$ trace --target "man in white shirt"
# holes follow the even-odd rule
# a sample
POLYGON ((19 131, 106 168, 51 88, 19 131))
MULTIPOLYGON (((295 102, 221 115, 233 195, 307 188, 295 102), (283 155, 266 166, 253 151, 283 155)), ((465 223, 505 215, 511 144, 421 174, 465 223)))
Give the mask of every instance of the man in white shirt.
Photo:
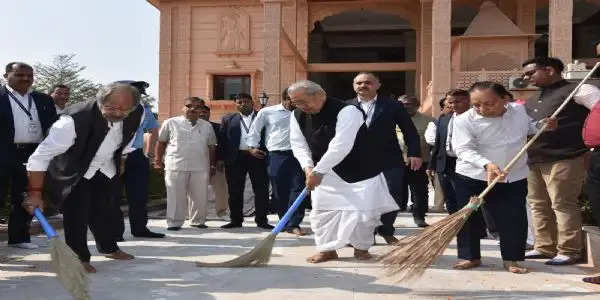
MULTIPOLYGON (((268 151, 267 160, 267 169, 275 197, 278 202, 276 206, 280 220, 282 218, 304 187, 305 176, 298 162, 293 155, 290 142, 289 135, 290 119, 292 112, 295 108, 292 104, 286 89, 282 94, 282 103, 261 109, 258 113, 252 125, 248 139, 249 150, 252 155, 260 159, 264 159, 266 154, 259 148, 263 135, 260 134, 264 131, 264 142, 268 151)), ((288 232, 292 233, 298 236, 305 235, 300 227, 301 222, 304 217, 305 206, 301 205, 296 211, 289 221, 286 227, 288 232)))
POLYGON ((8 246, 34 250, 38 246, 30 242, 29 226, 32 216, 27 213, 21 205, 27 184, 27 176, 24 164, 36 148, 56 118, 56 112, 51 98, 44 94, 31 91, 31 86, 33 82, 33 68, 25 63, 14 62, 7 64, 4 76, 7 84, 0 87, 0 206, 4 202, 9 186, 11 190, 10 198, 11 202, 10 214, 8 222, 8 246))
POLYGON ((185 100, 183 109, 184 115, 171 118, 164 121, 159 132, 158 141, 156 148, 155 167, 165 170, 165 181, 167 192, 167 211, 166 218, 168 230, 180 230, 188 214, 188 204, 189 210, 190 226, 198 228, 208 228, 205 224, 207 213, 209 177, 215 174, 216 168, 216 157, 215 152, 217 141, 212 125, 208 122, 199 118, 200 112, 204 106, 204 100, 197 97, 190 97, 185 100))
POLYGON ((371 149, 370 141, 364 119, 364 115, 358 107, 332 98, 328 98, 324 90, 316 83, 309 81, 300 81, 287 88, 293 104, 297 107, 290 119, 290 139, 292 150, 306 174, 306 188, 311 191, 312 208, 310 218, 318 253, 306 259, 310 263, 318 263, 338 258, 336 250, 350 244, 354 249, 354 257, 360 260, 371 259, 368 249, 372 246, 375 228, 380 224, 379 218, 381 214, 399 209, 390 193, 383 172, 381 149, 371 149))
POLYGON ((58 84, 60 85, 55 85, 52 89, 50 95, 54 101, 55 107, 58 115, 62 114, 69 99, 70 93, 70 88, 67 86, 63 84, 58 84))
POLYGON ((114 228, 117 224, 107 223, 112 218, 118 189, 119 167, 121 155, 133 149, 131 145, 134 136, 142 120, 143 108, 140 104, 140 94, 135 88, 127 84, 114 83, 101 87, 95 99, 69 106, 59 120, 53 124, 48 135, 32 154, 27 163, 29 181, 28 196, 23 206, 31 215, 35 207, 44 208, 41 194, 44 183, 52 200, 62 206, 65 237, 66 242, 78 256, 87 272, 93 273, 97 271, 90 263, 90 254, 87 244, 87 226, 92 231, 99 252, 112 259, 125 260, 133 259, 133 256, 124 252, 117 246, 114 228))
MULTIPOLYGON (((537 133, 539 122, 533 122, 521 105, 511 103, 507 104, 502 97, 505 89, 502 85, 491 82, 479 82, 474 84, 470 91, 471 102, 474 107, 453 119, 452 149, 457 156, 455 185, 458 207, 466 206, 471 197, 480 194, 498 175, 502 179, 486 197, 484 205, 495 222, 499 233, 501 254, 505 267, 509 272, 521 274, 529 271, 520 265, 516 262, 524 260, 524 256, 527 231, 527 221, 525 207, 525 201, 527 193, 527 178, 528 170, 526 156, 521 157, 508 174, 503 170, 525 144, 528 136, 537 133)), ((481 265, 480 239, 485 228, 481 212, 477 210, 469 218, 457 236, 458 260, 454 269, 469 269, 481 265)), ((549 123, 549 128, 556 128, 556 120, 549 123)))

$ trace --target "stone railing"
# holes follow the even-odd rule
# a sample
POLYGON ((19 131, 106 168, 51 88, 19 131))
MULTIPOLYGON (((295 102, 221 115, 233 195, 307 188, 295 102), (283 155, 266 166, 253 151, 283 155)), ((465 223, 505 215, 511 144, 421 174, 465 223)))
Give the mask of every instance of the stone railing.
POLYGON ((483 69, 480 71, 468 71, 454 72, 452 77, 453 81, 453 86, 456 88, 467 89, 476 82, 481 81, 491 81, 503 84, 507 89, 509 86, 509 78, 513 76, 517 76, 521 75, 521 70, 503 71, 488 71, 483 69))

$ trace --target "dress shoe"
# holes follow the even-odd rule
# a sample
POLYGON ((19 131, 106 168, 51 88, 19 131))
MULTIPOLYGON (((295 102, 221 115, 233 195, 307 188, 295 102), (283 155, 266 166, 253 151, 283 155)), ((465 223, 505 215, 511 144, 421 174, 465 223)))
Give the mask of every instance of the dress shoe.
POLYGON ((82 262, 82 265, 84 269, 87 273, 95 273, 98 271, 88 262, 82 262))
POLYGON ((226 229, 235 228, 241 228, 242 226, 242 224, 241 223, 237 223, 231 222, 221 226, 220 228, 226 229))
POLYGON ((392 235, 388 235, 390 236, 382 236, 388 245, 392 245, 398 242, 399 240, 395 237, 392 235))
POLYGON ((39 246, 30 242, 25 242, 21 243, 10 244, 7 246, 18 248, 31 250, 34 249, 38 249, 39 247, 39 246))
POLYGON ((571 257, 558 254, 560 255, 557 255, 551 259, 545 262, 546 265, 553 265, 557 266, 566 265, 571 265, 576 263, 579 261, 579 257, 571 257))
POLYGON ((148 230, 140 233, 133 233, 132 235, 135 237, 155 238, 164 238, 165 236, 165 234, 152 232, 148 230))
POLYGON ((171 227, 168 227, 167 230, 172 231, 177 231, 181 229, 181 227, 179 226, 175 226, 171 227))
POLYGON ((114 241, 119 242, 124 242, 125 241, 123 237, 118 237, 114 239, 116 240, 114 241))
POLYGON ((274 229, 274 226, 271 225, 267 223, 259 223, 261 224, 257 224, 257 227, 264 229, 270 230, 274 229))
POLYGON ((123 250, 118 250, 116 251, 105 255, 105 257, 118 260, 129 260, 134 259, 134 256, 122 251, 123 250))
POLYGON ((426 223, 424 219, 416 219, 415 217, 414 222, 417 226, 422 228, 425 227, 429 226, 430 225, 426 223))
POLYGON ((209 227, 208 226, 204 224, 194 224, 189 226, 197 228, 201 229, 205 229, 209 227))

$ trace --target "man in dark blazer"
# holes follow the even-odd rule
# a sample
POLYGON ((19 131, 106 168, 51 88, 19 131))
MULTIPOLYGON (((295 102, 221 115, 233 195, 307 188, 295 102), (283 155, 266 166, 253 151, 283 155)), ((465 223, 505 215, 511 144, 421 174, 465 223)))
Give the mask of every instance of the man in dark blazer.
POLYGON ((222 228, 233 228, 242 227, 243 217, 242 211, 243 207, 243 198, 246 175, 249 173, 255 197, 255 220, 258 227, 265 229, 271 229, 274 227, 269 225, 267 219, 268 189, 269 184, 265 159, 260 159, 253 156, 249 153, 249 146, 247 143, 247 138, 253 120, 257 113, 253 108, 253 102, 251 96, 242 92, 236 96, 235 101, 238 112, 224 116, 222 119, 217 148, 218 156, 222 158, 225 162, 225 171, 228 185, 229 197, 229 205, 231 222, 222 226, 222 228))
MULTIPOLYGON (((401 102, 378 95, 377 91, 381 85, 379 80, 373 73, 360 73, 354 78, 353 85, 357 97, 347 102, 358 106, 364 111, 371 144, 374 149, 381 149, 382 157, 378 160, 383 166, 384 173, 390 193, 398 205, 403 203, 403 183, 406 166, 416 171, 420 168, 422 163, 420 147, 420 139, 416 129, 401 102), (407 166, 404 161, 402 152, 399 145, 396 133, 396 125, 403 133, 408 150, 407 166)), ((388 244, 394 243, 398 240, 394 237, 394 224, 398 211, 392 211, 381 216, 382 225, 377 228, 377 233, 383 237, 388 244)), ((416 207, 419 211, 427 208, 416 207)))
POLYGON ((432 156, 428 169, 429 175, 436 173, 440 183, 444 197, 447 211, 451 214, 458 210, 456 199, 454 183, 455 175, 456 155, 447 151, 452 148, 448 138, 451 138, 449 125, 454 116, 462 114, 470 108, 470 97, 468 91, 460 89, 450 90, 446 95, 446 106, 451 112, 440 116, 436 122, 437 126, 435 144, 432 149, 432 156))
POLYGON ((4 77, 6 81, 6 86, 0 86, 0 137, 0 187, 0 201, 3 202, 7 195, 9 184, 11 188, 11 204, 9 222, 9 236, 8 245, 28 249, 34 249, 38 246, 31 243, 29 232, 29 226, 32 216, 26 212, 21 205, 27 184, 27 177, 24 165, 48 131, 57 118, 56 112, 52 98, 42 93, 31 91, 33 80, 33 68, 25 63, 17 62, 12 62, 6 65, 4 77))

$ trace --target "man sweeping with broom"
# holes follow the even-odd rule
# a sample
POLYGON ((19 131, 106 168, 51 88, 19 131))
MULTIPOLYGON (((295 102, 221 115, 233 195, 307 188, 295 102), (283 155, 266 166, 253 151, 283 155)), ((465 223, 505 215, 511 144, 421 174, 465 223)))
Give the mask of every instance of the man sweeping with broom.
POLYGON ((377 149, 370 148, 366 130, 364 115, 357 106, 347 104, 327 96, 322 87, 312 81, 300 81, 288 87, 288 94, 296 108, 290 121, 290 139, 292 150, 306 174, 306 188, 312 191, 311 195, 313 208, 310 215, 311 227, 314 232, 318 253, 306 259, 310 263, 318 263, 338 258, 336 250, 350 244, 354 249, 354 257, 360 260, 372 258, 368 250, 372 244, 374 229, 380 224, 379 220, 380 214, 399 209, 390 194, 382 171, 384 162, 379 161, 382 156, 377 154, 377 149))
MULTIPOLYGON (((521 157, 509 174, 503 170, 514 155, 525 145, 528 136, 535 134, 538 130, 540 122, 533 122, 521 105, 505 102, 502 96, 506 91, 502 85, 492 82, 477 82, 470 89, 472 108, 455 119, 451 143, 458 157, 456 167, 457 179, 455 187, 458 206, 462 207, 468 204, 472 196, 481 193, 498 175, 502 181, 488 194, 484 205, 496 224, 499 233, 501 254, 505 267, 509 272, 521 274, 529 271, 520 265, 516 262, 524 260, 524 256, 527 233, 527 222, 525 206, 527 191, 527 178, 528 170, 526 156, 521 157)), ((480 210, 474 212, 458 234, 457 243, 459 261, 454 265, 454 269, 469 269, 481 265, 480 240, 485 228, 480 210)), ((546 129, 556 128, 556 120, 552 119, 546 129)))

